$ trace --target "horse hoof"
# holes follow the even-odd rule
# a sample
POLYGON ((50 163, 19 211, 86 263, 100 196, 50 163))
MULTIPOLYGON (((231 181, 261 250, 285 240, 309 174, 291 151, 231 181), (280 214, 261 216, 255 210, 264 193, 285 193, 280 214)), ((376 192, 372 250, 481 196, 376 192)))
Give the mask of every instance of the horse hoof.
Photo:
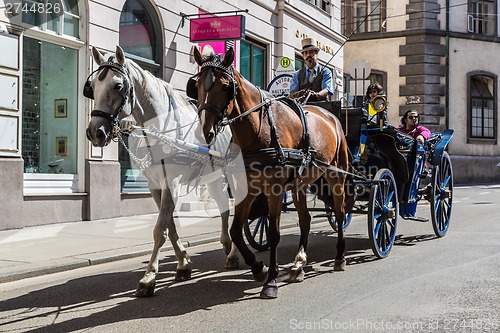
POLYGON ((182 269, 180 269, 176 271, 175 280, 179 282, 188 280, 191 278, 191 274, 192 270, 189 266, 188 268, 182 269))
POLYGON ((239 268, 239 262, 240 264, 239 257, 234 257, 232 258, 227 258, 225 265, 225 268, 228 269, 235 269, 239 268))
POLYGON ((134 296, 139 297, 152 297, 154 294, 155 286, 156 282, 154 281, 153 281, 148 284, 148 285, 140 283, 139 282, 139 286, 137 289, 134 294, 134 296))
POLYGON ((288 282, 292 282, 292 283, 296 282, 300 282, 304 281, 305 275, 304 271, 301 266, 297 269, 292 269, 290 275, 288 279, 288 282))
POLYGON ((334 269, 334 271, 345 271, 346 265, 346 260, 344 259, 340 260, 335 260, 334 269))
POLYGON ((254 280, 258 282, 262 282, 266 280, 268 275, 268 267, 264 265, 261 271, 256 273, 253 273, 254 280))
POLYGON ((278 288, 277 284, 275 279, 274 279, 270 281, 265 285, 264 285, 262 290, 260 294, 260 298, 263 299, 272 299, 277 298, 278 288))

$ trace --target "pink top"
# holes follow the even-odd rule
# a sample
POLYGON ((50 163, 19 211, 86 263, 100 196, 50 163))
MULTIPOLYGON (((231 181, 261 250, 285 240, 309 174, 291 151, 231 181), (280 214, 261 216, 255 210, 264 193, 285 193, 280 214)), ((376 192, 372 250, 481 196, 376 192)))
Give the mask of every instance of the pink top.
POLYGON ((399 130, 410 135, 415 139, 416 139, 418 135, 422 135, 427 141, 430 138, 431 134, 430 130, 423 126, 417 126, 414 130, 410 131, 407 130, 406 127, 401 126, 397 128, 399 130))

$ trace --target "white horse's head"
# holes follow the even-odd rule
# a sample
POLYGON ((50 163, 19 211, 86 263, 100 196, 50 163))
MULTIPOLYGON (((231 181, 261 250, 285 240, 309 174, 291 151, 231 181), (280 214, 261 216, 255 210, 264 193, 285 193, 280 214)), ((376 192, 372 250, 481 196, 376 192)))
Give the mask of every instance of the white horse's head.
POLYGON ((113 131, 116 124, 125 117, 131 114, 135 101, 135 95, 129 72, 126 65, 126 61, 123 49, 117 45, 115 54, 106 56, 102 54, 93 46, 92 53, 94 59, 99 66, 97 70, 92 73, 85 84, 84 93, 86 97, 94 99, 94 108, 91 113, 91 119, 87 128, 86 133, 87 137, 95 147, 102 147, 109 144, 114 135, 113 131))

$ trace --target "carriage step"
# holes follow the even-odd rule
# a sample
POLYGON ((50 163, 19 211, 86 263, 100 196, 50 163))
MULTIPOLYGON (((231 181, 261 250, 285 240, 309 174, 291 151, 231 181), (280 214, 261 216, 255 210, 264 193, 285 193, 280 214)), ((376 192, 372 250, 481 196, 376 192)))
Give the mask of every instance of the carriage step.
POLYGON ((407 216, 409 217, 401 217, 406 220, 410 220, 420 222, 428 222, 429 220, 428 218, 420 217, 413 217, 407 216))

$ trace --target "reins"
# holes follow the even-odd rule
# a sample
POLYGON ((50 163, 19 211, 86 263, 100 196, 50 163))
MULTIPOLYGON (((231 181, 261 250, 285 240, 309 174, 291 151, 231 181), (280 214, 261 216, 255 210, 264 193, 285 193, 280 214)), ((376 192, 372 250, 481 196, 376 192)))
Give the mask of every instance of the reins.
POLYGON ((285 96, 278 96, 280 97, 272 98, 266 98, 260 103, 250 109, 239 115, 235 117, 230 119, 226 118, 223 118, 220 123, 221 126, 225 126, 230 125, 235 122, 235 121, 261 109, 261 108, 265 106, 269 106, 275 101, 285 98, 285 96))

